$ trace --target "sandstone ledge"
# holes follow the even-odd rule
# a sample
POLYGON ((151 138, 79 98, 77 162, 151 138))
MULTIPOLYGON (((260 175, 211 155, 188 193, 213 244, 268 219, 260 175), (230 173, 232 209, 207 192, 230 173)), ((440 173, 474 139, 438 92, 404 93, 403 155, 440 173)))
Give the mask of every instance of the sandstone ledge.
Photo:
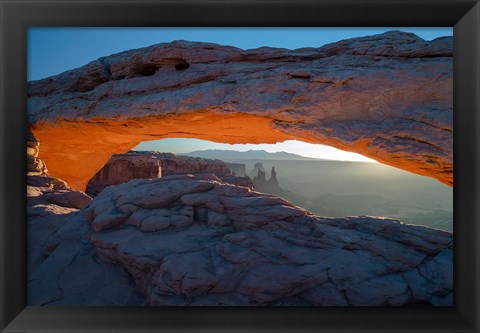
POLYGON ((169 176, 154 180, 133 180, 125 184, 108 188, 101 192, 85 210, 92 229, 89 239, 103 259, 125 269, 133 278, 150 305, 288 305, 379 306, 417 304, 451 305, 453 301, 453 264, 452 235, 446 232, 415 226, 405 225, 395 220, 370 217, 320 218, 289 203, 283 199, 227 184, 214 176, 169 176))
POLYGON ((107 188, 82 209, 68 208, 46 201, 42 188, 30 181, 29 193, 38 193, 28 199, 28 305, 115 306, 150 305, 244 305, 393 306, 418 304, 448 306, 453 305, 453 234, 423 227, 406 225, 395 220, 371 217, 320 218, 280 198, 225 183, 213 175, 181 175, 151 180, 133 180, 124 184, 107 188))

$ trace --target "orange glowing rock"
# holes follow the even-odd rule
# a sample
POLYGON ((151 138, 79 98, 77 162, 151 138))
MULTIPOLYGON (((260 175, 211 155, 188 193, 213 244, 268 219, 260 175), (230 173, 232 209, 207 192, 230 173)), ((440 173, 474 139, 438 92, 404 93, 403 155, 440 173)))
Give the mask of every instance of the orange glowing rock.
POLYGON ((294 50, 263 48, 245 51, 234 47, 180 41, 124 52, 94 61, 83 67, 49 78, 28 83, 28 115, 32 130, 41 145, 39 157, 45 161, 50 175, 64 180, 75 189, 84 190, 88 181, 109 159, 112 154, 126 152, 141 142, 165 138, 195 138, 226 143, 273 143, 291 139, 327 145, 362 154, 383 163, 434 178, 453 187, 453 38, 447 37, 427 42, 413 34, 396 31, 374 36, 346 40, 320 47, 294 50))

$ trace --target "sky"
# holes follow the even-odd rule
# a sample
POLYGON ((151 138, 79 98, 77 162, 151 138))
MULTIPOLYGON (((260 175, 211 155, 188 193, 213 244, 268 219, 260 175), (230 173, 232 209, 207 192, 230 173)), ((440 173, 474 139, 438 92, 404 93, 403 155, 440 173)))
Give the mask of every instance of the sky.
POLYGON ((294 140, 290 140, 274 144, 222 144, 196 139, 164 139, 162 140, 143 142, 132 150, 141 150, 150 151, 154 150, 166 152, 183 153, 199 150, 215 149, 243 151, 254 150, 264 150, 271 153, 284 151, 307 157, 345 161, 366 162, 378 163, 375 161, 359 154, 347 152, 328 146, 315 144, 311 144, 294 140))
POLYGON ((292 49, 304 47, 317 47, 344 39, 371 35, 393 30, 400 30, 414 33, 426 40, 430 40, 443 36, 453 36, 453 31, 452 27, 432 28, 425 27, 419 28, 378 27, 370 28, 365 27, 347 28, 54 28, 36 27, 29 28, 27 33, 28 47, 28 62, 27 69, 28 81, 40 79, 59 74, 65 71, 82 66, 98 58, 131 49, 145 47, 155 44, 180 40, 210 42, 238 47, 244 49, 266 46, 292 49))
MULTIPOLYGON (((377 34, 392 30, 411 32, 428 41, 440 37, 453 35, 453 27, 386 27, 322 28, 210 28, 203 27, 187 28, 66 28, 30 27, 27 32, 27 81, 36 80, 59 74, 65 71, 79 67, 99 58, 127 50, 175 40, 182 40, 217 43, 247 49, 266 46, 293 49, 305 47, 317 47, 344 39, 377 34)), ((270 152, 285 151, 309 157, 370 162, 374 161, 357 154, 351 155, 327 146, 313 145, 292 141, 275 145, 227 145, 192 139, 167 139, 157 142, 143 143, 134 149, 141 150, 150 150, 169 151, 175 153, 209 149, 232 149, 242 151, 253 149, 263 149, 270 152)))

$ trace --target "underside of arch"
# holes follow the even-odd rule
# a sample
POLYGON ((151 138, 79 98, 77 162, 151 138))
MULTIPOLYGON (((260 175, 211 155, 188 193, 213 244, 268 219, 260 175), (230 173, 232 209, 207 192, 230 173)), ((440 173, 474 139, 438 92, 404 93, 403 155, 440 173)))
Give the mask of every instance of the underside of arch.
POLYGON ((84 190, 88 181, 108 160, 112 154, 126 152, 141 142, 165 138, 195 138, 225 143, 273 143, 290 139, 328 145, 364 155, 386 164, 419 174, 435 178, 448 185, 453 186, 453 66, 453 38, 442 38, 429 42, 409 33, 391 32, 385 34, 342 41, 319 48, 292 50, 265 48, 246 50, 206 43, 174 42, 121 53, 97 60, 81 68, 39 81, 30 82, 28 88, 28 117, 33 132, 41 145, 40 157, 46 162, 50 175, 63 179, 73 188, 84 190))

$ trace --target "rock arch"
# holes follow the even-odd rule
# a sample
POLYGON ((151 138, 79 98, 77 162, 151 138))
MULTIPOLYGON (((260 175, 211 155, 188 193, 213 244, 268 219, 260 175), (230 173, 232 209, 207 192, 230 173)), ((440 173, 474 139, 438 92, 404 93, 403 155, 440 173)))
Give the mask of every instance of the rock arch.
POLYGON ((213 44, 178 41, 125 52, 98 59, 80 68, 28 84, 28 118, 33 132, 41 145, 40 156, 47 164, 50 175, 63 179, 73 188, 84 190, 88 181, 108 160, 112 154, 126 152, 142 141, 173 137, 196 138, 227 143, 271 143, 291 139, 327 145, 362 154, 386 164, 434 178, 453 187, 453 37, 444 37, 428 42, 410 33, 393 31, 384 34, 346 40, 316 48, 290 50, 265 47, 251 50, 213 44))

